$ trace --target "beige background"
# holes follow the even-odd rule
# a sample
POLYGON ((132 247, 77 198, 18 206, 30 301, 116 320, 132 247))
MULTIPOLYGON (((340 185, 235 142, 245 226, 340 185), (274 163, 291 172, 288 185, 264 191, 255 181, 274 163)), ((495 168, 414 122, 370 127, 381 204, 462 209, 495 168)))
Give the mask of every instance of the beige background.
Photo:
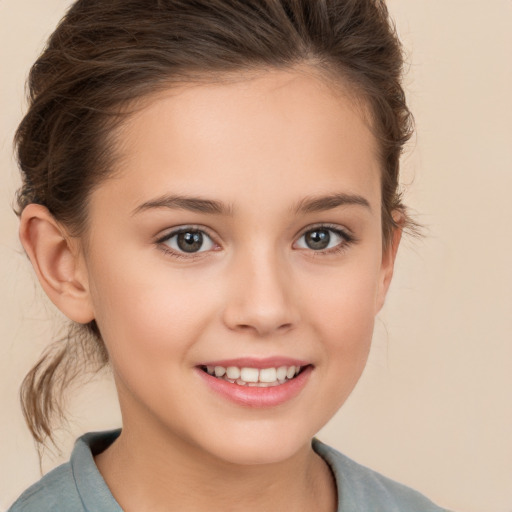
MULTIPOLYGON (((421 491, 443 506, 463 512, 512 512, 512 255, 512 0, 392 0, 388 3, 408 52, 410 68, 406 83, 410 101, 416 117, 418 134, 404 160, 404 182, 409 185, 406 199, 429 229, 424 242, 406 242, 400 251, 396 278, 377 326, 374 345, 366 372, 348 403, 319 436, 357 460, 421 491)), ((36 453, 19 410, 17 392, 20 381, 61 321, 51 306, 41 304, 42 297, 17 240, 17 220, 9 208, 18 182, 11 147, 12 134, 23 110, 23 82, 30 65, 68 4, 68 0, 0 0, 0 167, 0 511, 5 508, 29 484, 40 477, 36 453)), ((107 376, 77 390, 71 404, 73 419, 61 437, 63 456, 46 456, 44 470, 66 459, 75 437, 86 430, 109 428, 119 424, 115 395, 107 376)))

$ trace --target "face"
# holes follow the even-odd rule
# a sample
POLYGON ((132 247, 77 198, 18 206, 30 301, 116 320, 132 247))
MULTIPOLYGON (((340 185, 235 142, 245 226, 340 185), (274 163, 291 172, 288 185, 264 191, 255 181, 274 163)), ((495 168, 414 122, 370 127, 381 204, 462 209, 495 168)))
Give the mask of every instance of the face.
POLYGON ((271 462, 286 459, 309 444, 311 437, 326 423, 349 396, 363 369, 370 346, 375 315, 381 307, 391 273, 393 256, 382 252, 380 185, 376 141, 349 96, 335 92, 311 74, 273 70, 240 82, 190 86, 159 93, 124 125, 118 137, 121 156, 114 177, 102 183, 92 194, 89 212, 91 229, 83 253, 90 304, 108 349, 119 395, 125 431, 148 433, 214 458, 241 464, 271 462))

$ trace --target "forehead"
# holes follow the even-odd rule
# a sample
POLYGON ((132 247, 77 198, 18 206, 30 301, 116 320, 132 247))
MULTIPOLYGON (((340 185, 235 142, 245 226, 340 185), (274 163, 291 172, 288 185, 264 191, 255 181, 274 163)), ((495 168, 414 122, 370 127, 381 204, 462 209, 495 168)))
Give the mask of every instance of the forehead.
POLYGON ((118 154, 115 183, 121 181, 128 200, 135 204, 159 193, 171 193, 202 195, 223 194, 228 202, 249 204, 252 199, 270 198, 300 200, 307 188, 310 195, 330 193, 336 191, 369 195, 372 202, 380 201, 380 175, 376 142, 356 97, 341 87, 336 89, 313 72, 277 70, 257 73, 233 80, 175 86, 148 97, 143 106, 130 116, 117 134, 118 154))

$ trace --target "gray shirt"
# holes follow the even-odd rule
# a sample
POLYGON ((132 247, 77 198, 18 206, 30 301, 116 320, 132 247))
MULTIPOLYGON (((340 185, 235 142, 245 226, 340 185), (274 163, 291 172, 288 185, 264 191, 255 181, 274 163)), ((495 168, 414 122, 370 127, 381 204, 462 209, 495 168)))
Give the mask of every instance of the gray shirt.
MULTIPOLYGON (((106 432, 88 433, 77 440, 69 462, 62 465, 47 474, 38 482, 25 491, 7 512, 124 512, 114 498, 94 463, 93 456, 103 451, 118 437, 120 430, 106 432)), ((419 493, 358 464, 320 441, 313 439, 313 448, 329 465, 336 479, 338 499, 338 512, 447 512, 446 509, 441 509, 419 493)))

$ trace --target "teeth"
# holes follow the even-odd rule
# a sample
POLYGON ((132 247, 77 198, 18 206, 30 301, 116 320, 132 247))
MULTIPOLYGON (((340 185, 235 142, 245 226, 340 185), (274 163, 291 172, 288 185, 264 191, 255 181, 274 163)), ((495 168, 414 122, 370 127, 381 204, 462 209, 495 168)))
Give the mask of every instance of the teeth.
POLYGON ((286 377, 288 368, 284 366, 277 368, 277 379, 280 381, 284 380, 286 377))
POLYGON ((216 378, 217 377, 221 377, 226 373, 226 369, 224 367, 220 366, 216 366, 214 370, 216 378))
POLYGON ((228 367, 226 370, 226 374, 228 379, 231 379, 236 380, 240 378, 241 374, 241 372, 239 368, 237 367, 228 367))
POLYGON ((287 371, 287 375, 286 375, 289 380, 295 376, 295 372, 296 368, 295 366, 290 366, 287 371))
POLYGON ((261 369, 259 373, 259 381, 262 383, 270 383, 276 381, 277 377, 277 370, 274 368, 268 368, 264 369, 261 369))
POLYGON ((241 368, 232 366, 226 368, 221 366, 212 366, 208 365, 206 368, 207 373, 216 377, 242 386, 259 387, 270 387, 280 385, 294 378, 301 370, 301 366, 283 366, 276 368, 265 368, 261 369, 249 367, 245 367, 241 368))
MULTIPOLYGON (((241 379, 246 382, 249 383, 257 383, 259 379, 260 375, 259 377, 260 371, 256 368, 242 368, 240 373, 241 375, 241 379)), ((264 381, 267 382, 269 381, 264 381)))

